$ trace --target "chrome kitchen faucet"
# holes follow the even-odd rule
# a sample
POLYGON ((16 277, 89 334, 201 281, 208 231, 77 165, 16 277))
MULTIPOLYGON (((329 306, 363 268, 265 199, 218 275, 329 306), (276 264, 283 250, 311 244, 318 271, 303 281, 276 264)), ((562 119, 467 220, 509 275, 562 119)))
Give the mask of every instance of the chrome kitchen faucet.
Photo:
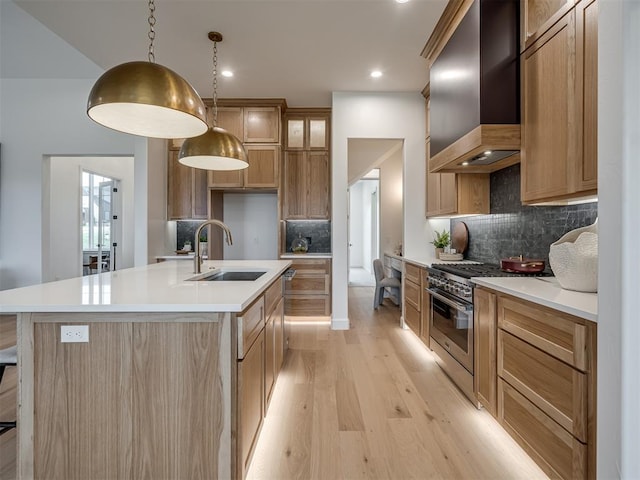
POLYGON ((229 227, 222 222, 215 219, 210 220, 206 221, 200 225, 195 234, 194 244, 195 246, 194 269, 194 273, 198 274, 201 273, 201 267, 202 259, 200 251, 200 235, 203 229, 207 226, 212 225, 216 225, 220 227, 224 232, 226 237, 226 241, 228 245, 232 245, 232 236, 229 227))

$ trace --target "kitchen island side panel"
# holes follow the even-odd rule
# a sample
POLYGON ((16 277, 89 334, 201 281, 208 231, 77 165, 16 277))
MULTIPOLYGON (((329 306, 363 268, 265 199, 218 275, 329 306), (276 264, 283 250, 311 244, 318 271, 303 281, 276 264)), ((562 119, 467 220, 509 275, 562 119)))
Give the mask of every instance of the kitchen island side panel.
POLYGON ((54 478, 75 479, 98 478, 230 478, 233 474, 231 453, 232 379, 231 315, 227 313, 204 314, 184 313, 129 314, 125 313, 43 313, 19 315, 19 351, 24 370, 20 372, 18 478, 54 478), (60 325, 83 323, 89 324, 89 343, 60 343, 60 325))

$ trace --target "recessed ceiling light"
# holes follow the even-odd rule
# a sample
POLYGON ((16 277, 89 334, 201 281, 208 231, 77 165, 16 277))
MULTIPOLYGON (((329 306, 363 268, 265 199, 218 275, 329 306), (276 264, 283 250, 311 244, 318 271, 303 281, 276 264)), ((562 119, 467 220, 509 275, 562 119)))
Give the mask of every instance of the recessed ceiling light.
POLYGON ((378 70, 375 70, 371 72, 370 76, 373 78, 378 78, 382 76, 382 72, 378 70))
POLYGON ((492 151, 490 150, 488 150, 484 152, 484 155, 491 155, 492 153, 492 151))
POLYGON ((225 77, 233 77, 234 75, 232 71, 228 70, 223 70, 221 73, 222 76, 225 77))
POLYGON ((401 3, 399 4, 407 3, 410 1, 408 0, 396 0, 396 3, 401 3))
POLYGON ((469 164, 469 162, 467 161, 463 161, 461 165, 464 166, 468 166, 469 164))

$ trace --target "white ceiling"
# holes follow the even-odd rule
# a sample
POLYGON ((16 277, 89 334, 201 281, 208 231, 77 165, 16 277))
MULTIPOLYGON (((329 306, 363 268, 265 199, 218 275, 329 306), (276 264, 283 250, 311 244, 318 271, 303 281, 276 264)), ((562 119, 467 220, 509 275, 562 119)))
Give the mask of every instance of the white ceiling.
MULTIPOLYGON (((206 36, 210 30, 220 31, 225 38, 218 48, 219 71, 227 67, 236 73, 232 79, 218 77, 218 96, 229 98, 285 98, 289 106, 331 106, 331 91, 420 92, 428 81, 426 63, 420 53, 448 0, 412 0, 404 4, 386 0, 156 0, 155 53, 156 61, 178 72, 190 82, 203 97, 212 97, 212 44, 206 36), (376 80, 369 77, 371 69, 381 69, 384 75, 376 80)), ((18 0, 20 7, 105 70, 126 61, 147 59, 148 3, 144 0, 18 0)))

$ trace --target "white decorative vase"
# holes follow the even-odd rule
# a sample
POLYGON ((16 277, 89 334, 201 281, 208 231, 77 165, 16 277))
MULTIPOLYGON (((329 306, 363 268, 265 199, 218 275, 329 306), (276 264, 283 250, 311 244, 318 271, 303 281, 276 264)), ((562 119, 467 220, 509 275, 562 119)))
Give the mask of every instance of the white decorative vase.
POLYGON ((561 287, 570 290, 585 292, 597 292, 598 254, 597 220, 592 225, 571 231, 566 234, 550 246, 549 259, 550 266, 561 287))

